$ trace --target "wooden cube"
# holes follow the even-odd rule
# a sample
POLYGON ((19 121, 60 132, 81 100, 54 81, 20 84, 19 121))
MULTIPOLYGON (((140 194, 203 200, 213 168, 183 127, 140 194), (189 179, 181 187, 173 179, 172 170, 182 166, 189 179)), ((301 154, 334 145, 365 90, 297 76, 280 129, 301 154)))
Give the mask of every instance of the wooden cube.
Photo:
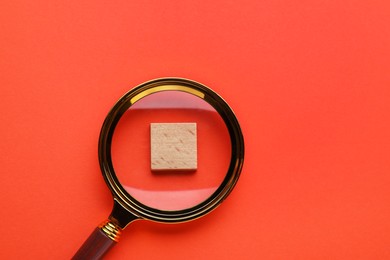
POLYGON ((151 123, 151 169, 160 171, 169 170, 197 170, 197 128, 196 123, 151 123))

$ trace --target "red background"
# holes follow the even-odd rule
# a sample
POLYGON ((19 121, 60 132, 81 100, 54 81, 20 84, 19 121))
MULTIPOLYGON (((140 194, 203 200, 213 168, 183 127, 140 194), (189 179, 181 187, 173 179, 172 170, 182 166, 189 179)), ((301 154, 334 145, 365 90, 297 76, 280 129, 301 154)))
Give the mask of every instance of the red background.
POLYGON ((234 109, 242 125, 246 143, 246 159, 241 179, 229 198, 214 212, 194 222, 177 225, 165 225, 141 221, 132 224, 125 230, 121 242, 107 255, 108 259, 390 259, 390 121, 390 5, 387 1, 140 1, 1 1, 0 3, 0 72, 1 146, 0 153, 1 175, 1 259, 69 259, 95 226, 108 217, 112 204, 111 197, 100 174, 97 158, 97 141, 101 125, 109 109, 118 98, 133 86, 150 79, 166 76, 186 77, 208 85, 222 95, 234 109))

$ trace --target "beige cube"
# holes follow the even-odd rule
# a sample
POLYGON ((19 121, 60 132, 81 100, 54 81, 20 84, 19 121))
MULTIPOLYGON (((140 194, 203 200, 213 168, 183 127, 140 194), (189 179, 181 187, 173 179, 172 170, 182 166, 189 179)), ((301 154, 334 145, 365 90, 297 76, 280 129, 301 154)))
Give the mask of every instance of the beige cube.
POLYGON ((151 169, 156 171, 173 170, 197 170, 197 127, 196 123, 151 123, 151 169))

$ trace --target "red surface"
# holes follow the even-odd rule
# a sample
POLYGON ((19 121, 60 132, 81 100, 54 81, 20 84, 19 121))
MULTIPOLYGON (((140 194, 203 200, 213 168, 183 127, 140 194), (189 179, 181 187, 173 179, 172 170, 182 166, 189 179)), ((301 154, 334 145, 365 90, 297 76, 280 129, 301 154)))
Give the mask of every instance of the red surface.
POLYGON ((177 225, 164 225, 139 221, 125 229, 121 242, 108 254, 107 259, 271 259, 390 259, 390 72, 390 5, 388 1, 212 1, 197 2, 177 1, 16 1, 1 2, 0 29, 1 146, 0 154, 2 188, 1 193, 1 259, 69 259, 96 226, 108 216, 112 205, 111 197, 100 175, 97 158, 97 141, 101 125, 112 104, 132 86, 156 77, 177 76, 190 78, 210 86, 223 96, 234 109, 242 125, 246 143, 246 160, 241 179, 229 198, 213 213, 194 222, 177 225))

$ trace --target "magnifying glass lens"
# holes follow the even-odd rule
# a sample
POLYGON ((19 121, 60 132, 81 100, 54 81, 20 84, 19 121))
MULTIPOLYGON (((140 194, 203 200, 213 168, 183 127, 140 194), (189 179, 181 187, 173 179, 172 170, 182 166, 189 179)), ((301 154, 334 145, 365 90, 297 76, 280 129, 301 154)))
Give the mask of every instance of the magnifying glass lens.
POLYGON ((165 211, 177 211, 192 208, 207 200, 221 185, 228 171, 231 155, 231 143, 229 133, 224 121, 215 109, 202 99, 192 94, 180 91, 171 90, 153 93, 138 100, 124 113, 115 129, 111 147, 112 161, 118 180, 127 193, 138 202, 150 208, 165 211))

